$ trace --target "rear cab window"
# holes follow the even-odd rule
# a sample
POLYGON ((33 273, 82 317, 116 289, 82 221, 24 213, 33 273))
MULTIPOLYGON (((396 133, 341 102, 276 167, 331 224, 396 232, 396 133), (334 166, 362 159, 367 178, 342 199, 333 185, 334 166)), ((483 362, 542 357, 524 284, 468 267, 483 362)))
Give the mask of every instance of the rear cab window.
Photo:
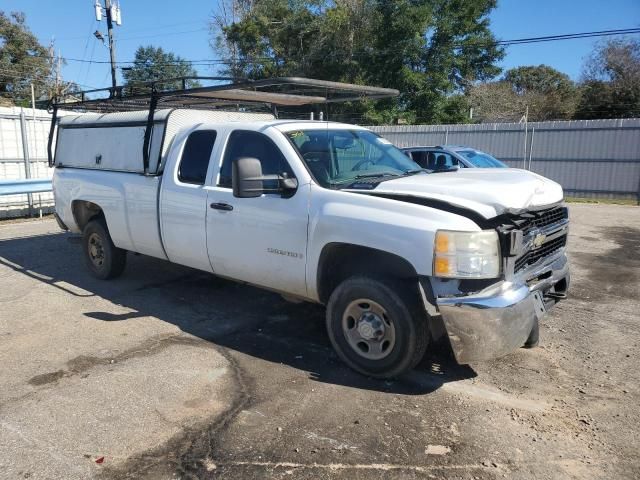
POLYGON ((217 132, 213 130, 196 130, 189 135, 185 143, 178 169, 178 178, 179 182, 200 185, 204 185, 209 164, 214 144, 217 136, 217 132))

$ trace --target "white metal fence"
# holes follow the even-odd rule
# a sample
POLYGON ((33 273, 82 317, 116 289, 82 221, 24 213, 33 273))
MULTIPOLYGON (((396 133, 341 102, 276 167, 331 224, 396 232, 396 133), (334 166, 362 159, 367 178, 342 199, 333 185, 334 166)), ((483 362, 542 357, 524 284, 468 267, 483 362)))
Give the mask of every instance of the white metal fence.
MULTIPOLYGON (((53 170, 48 168, 47 153, 47 143, 51 117, 45 110, 38 110, 0 107, 0 180, 8 180, 28 178, 51 178, 53 170)), ((0 218, 11 217, 52 212, 53 207, 53 195, 49 192, 32 194, 0 196, 0 218)))
POLYGON ((537 122, 526 125, 513 123, 493 124, 397 126, 370 127, 398 146, 455 145, 465 145, 487 151, 513 167, 526 168, 558 182, 563 186, 567 195, 594 197, 640 198, 640 119, 613 119, 607 120, 537 122))
MULTIPOLYGON (((491 153, 513 167, 530 169, 561 183, 568 195, 599 197, 640 198, 640 119, 603 120, 529 123, 525 132, 524 124, 437 125, 370 127, 400 147, 409 146, 454 144, 471 146, 491 153)), ((24 178, 50 178, 53 174, 47 163, 47 143, 51 117, 46 111, 15 108, 0 108, 0 181, 24 178)), ((53 197, 51 193, 0 196, 0 218, 51 212, 53 208, 53 197)))

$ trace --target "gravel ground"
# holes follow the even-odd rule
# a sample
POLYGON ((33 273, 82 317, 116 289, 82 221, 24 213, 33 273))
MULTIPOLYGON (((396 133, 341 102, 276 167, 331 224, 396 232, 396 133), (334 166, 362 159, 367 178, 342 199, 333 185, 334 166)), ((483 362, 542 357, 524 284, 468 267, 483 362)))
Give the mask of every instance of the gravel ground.
POLYGON ((286 303, 279 296, 150 258, 131 255, 124 277, 112 282, 93 280, 84 269, 77 239, 59 231, 52 220, 0 225, 0 478, 202 478, 407 479, 440 478, 488 479, 499 478, 575 479, 640 478, 640 315, 640 207, 605 205, 571 205, 570 254, 572 273, 570 299, 558 305, 542 323, 540 348, 519 351, 493 362, 458 367, 445 353, 432 354, 411 374, 392 382, 370 380, 349 371, 334 356, 324 331, 322 307, 286 303))

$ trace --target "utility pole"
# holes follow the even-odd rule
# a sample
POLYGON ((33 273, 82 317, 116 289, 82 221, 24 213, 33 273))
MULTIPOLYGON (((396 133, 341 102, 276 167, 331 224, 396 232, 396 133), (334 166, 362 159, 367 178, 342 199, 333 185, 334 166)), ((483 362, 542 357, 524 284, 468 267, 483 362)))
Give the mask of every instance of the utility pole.
POLYGON ((115 94, 115 88, 117 84, 116 79, 116 71, 115 48, 113 34, 113 22, 112 15, 111 0, 105 0, 106 17, 107 21, 108 34, 108 38, 110 54, 112 85, 115 94))
MULTIPOLYGON (((121 25, 121 14, 119 2, 115 3, 110 0, 105 0, 105 5, 104 9, 107 21, 108 37, 108 47, 110 51, 110 62, 113 94, 115 94, 115 89, 117 85, 116 72, 115 46, 113 29, 114 23, 119 26, 121 25)), ((102 7, 100 0, 96 0, 95 7, 96 20, 101 22, 102 16, 102 7)), ((100 39, 101 37, 98 30, 94 35, 100 39)))
POLYGON ((524 132, 523 153, 523 169, 526 169, 527 165, 527 150, 528 128, 528 121, 529 107, 530 106, 526 105, 526 110, 524 115, 521 119, 519 123, 524 123, 524 132))
POLYGON ((61 53, 59 49, 58 54, 56 61, 55 78, 55 96, 57 97, 62 94, 61 93, 61 53))

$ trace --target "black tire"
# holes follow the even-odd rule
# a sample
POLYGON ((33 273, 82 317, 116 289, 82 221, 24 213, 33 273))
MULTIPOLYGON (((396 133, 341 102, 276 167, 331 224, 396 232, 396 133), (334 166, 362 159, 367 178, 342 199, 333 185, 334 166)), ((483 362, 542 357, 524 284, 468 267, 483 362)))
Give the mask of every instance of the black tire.
POLYGON ((536 320, 533 326, 529 336, 525 343, 522 347, 528 349, 537 347, 539 344, 539 322, 540 321, 536 320))
MULTIPOLYGON (((334 290, 327 305, 326 322, 329 338, 339 357, 353 369, 367 376, 378 378, 394 378, 414 368, 423 357, 430 339, 426 312, 421 308, 418 296, 407 293, 411 291, 411 286, 398 282, 391 282, 360 276, 347 279, 334 290), (384 332, 377 336, 383 341, 364 337, 360 343, 357 339, 363 322, 374 322, 374 333, 381 333, 376 328, 382 325, 384 332), (351 312, 364 312, 356 321, 351 312), (387 337, 393 329, 393 342, 387 337), (368 358, 375 355, 385 355, 380 358, 368 358), (384 350, 384 344, 388 340, 388 350, 384 350), (381 307, 384 312, 380 315, 374 311, 379 312, 381 307), (369 300, 370 304, 358 301, 369 300), (380 324, 379 318, 386 323, 380 324), (370 351, 369 345, 373 346, 370 351)), ((365 327, 365 333, 371 334, 371 330, 365 327)))
POLYGON ((89 221, 85 227, 83 234, 83 252, 86 265, 94 277, 105 280, 115 278, 122 274, 126 265, 126 251, 115 246, 109 234, 106 224, 102 218, 89 221))

